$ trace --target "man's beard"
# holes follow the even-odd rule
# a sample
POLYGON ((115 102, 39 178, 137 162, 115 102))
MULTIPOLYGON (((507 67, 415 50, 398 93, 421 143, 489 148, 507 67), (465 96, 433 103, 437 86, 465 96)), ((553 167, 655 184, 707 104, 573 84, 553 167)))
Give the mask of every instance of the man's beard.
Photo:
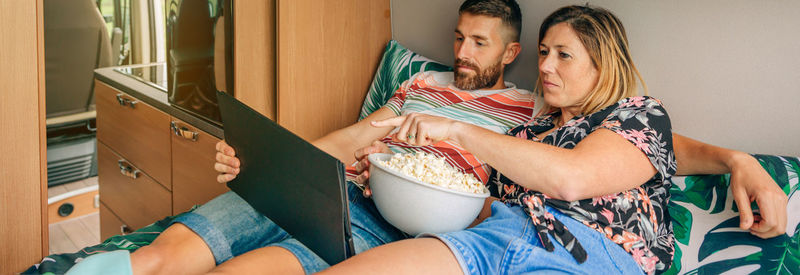
POLYGON ((455 64, 457 66, 465 66, 474 70, 476 74, 472 76, 469 75, 456 69, 454 76, 454 85, 461 90, 478 90, 493 87, 497 82, 501 74, 501 62, 499 61, 494 65, 482 70, 476 65, 461 59, 456 59, 455 64))

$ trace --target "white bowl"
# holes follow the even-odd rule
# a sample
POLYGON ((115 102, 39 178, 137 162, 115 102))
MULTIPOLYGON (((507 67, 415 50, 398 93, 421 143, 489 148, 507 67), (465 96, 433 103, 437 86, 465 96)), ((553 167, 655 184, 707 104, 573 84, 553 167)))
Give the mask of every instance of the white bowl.
POLYGON ((369 176, 369 184, 372 191, 372 197, 380 213, 390 224, 407 233, 415 236, 421 233, 441 233, 462 230, 472 223, 481 211, 485 199, 489 196, 488 190, 484 187, 484 193, 478 194, 455 190, 422 182, 384 165, 380 162, 390 160, 393 154, 376 153, 367 156, 370 163, 369 176))

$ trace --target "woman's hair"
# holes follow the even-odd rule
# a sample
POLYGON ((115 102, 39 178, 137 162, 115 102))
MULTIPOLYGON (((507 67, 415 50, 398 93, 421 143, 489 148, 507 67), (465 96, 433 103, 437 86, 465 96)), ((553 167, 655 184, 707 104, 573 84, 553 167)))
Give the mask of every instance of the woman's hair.
MULTIPOLYGON (((647 88, 631 58, 625 30, 620 20, 609 11, 598 7, 592 7, 588 6, 567 6, 559 9, 548 16, 543 22, 539 31, 539 44, 551 27, 560 23, 566 23, 574 30, 582 44, 587 50, 594 66, 600 72, 597 84, 582 102, 581 113, 585 115, 593 113, 611 105, 624 98, 637 95, 637 78, 642 84, 646 96, 647 88)), ((539 78, 536 85, 537 92, 542 93, 542 79, 539 78)), ((546 102, 540 114, 552 111, 551 107, 546 102)))

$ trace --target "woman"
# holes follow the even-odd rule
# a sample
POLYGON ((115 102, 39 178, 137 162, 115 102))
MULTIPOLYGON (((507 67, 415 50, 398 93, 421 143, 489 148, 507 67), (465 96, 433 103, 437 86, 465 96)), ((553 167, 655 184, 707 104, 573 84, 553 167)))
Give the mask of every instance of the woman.
POLYGON ((648 97, 636 97, 637 79, 641 78, 631 59, 624 29, 619 20, 607 10, 584 6, 569 6, 558 10, 546 18, 539 31, 539 74, 537 88, 542 94, 546 105, 534 119, 509 131, 509 135, 500 135, 472 125, 439 117, 415 114, 372 123, 376 127, 399 126, 395 139, 418 145, 450 139, 493 166, 493 193, 503 201, 491 204, 492 215, 474 227, 461 231, 402 241, 378 247, 331 268, 329 272, 352 272, 365 271, 457 273, 518 273, 546 270, 574 273, 594 273, 600 270, 611 270, 621 273, 655 273, 669 268, 673 251, 673 236, 666 205, 668 199, 669 179, 676 171, 669 118, 658 100, 648 97))

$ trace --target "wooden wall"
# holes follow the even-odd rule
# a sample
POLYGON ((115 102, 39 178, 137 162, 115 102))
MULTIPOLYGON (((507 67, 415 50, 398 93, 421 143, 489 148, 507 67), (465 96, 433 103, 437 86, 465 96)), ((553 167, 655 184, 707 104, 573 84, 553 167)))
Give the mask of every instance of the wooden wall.
POLYGON ((235 94, 238 99, 306 139, 312 140, 332 131, 355 123, 367 90, 386 44, 391 36, 390 0, 347 0, 335 1, 313 0, 270 0, 266 1, 234 1, 234 48, 235 94))
POLYGON ((46 184, 45 109, 43 36, 42 27, 42 0, 32 1, 0 0, 0 83, 3 87, 0 91, 0 119, 2 127, 0 134, 0 143, 2 147, 0 158, 0 274, 9 274, 21 272, 32 264, 38 263, 48 250, 46 203, 46 184))
POLYGON ((234 1, 234 8, 234 89, 235 97, 266 116, 274 120, 276 116, 275 63, 275 0, 265 0, 261 1, 234 1))
POLYGON ((312 140, 332 131, 355 123, 365 95, 386 44, 391 37, 390 0, 347 0, 331 1, 309 0, 279 0, 277 6, 277 49, 278 55, 277 80, 278 94, 277 119, 280 124, 308 140, 312 140))

